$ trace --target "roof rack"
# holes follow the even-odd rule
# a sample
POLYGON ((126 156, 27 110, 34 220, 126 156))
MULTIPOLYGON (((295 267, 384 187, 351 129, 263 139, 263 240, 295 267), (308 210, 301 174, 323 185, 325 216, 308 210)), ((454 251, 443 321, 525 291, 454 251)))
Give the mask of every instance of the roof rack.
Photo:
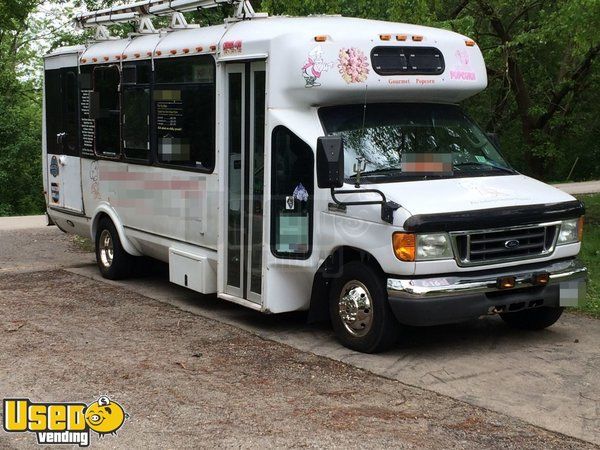
POLYGON ((136 22, 138 34, 151 34, 157 32, 152 22, 152 17, 172 15, 170 29, 178 29, 196 27, 187 23, 183 13, 190 12, 227 5, 237 6, 233 20, 242 20, 267 16, 264 14, 255 12, 249 0, 143 0, 127 5, 123 5, 77 14, 74 20, 77 28, 96 28, 96 40, 106 40, 111 39, 107 26, 125 23, 136 22))

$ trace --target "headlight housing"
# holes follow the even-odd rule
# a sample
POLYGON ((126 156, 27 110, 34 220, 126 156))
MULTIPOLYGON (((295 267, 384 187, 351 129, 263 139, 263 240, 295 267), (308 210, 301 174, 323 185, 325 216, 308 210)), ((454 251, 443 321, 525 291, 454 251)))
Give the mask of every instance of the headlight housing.
POLYGON ((435 233, 419 234, 396 232, 393 236, 393 247, 395 255, 399 260, 408 262, 415 261, 450 259, 454 258, 453 252, 449 237, 447 233, 435 233))
POLYGON ((557 245, 562 245, 580 242, 582 240, 584 219, 582 215, 580 218, 576 219, 566 220, 562 222, 560 226, 559 233, 557 241, 557 245))

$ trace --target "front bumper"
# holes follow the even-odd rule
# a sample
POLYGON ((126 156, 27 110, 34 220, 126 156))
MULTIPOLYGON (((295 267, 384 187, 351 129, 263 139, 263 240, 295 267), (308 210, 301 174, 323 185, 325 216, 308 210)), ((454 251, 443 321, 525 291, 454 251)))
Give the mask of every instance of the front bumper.
POLYGON ((465 321, 485 315, 503 312, 513 312, 542 306, 549 307, 576 306, 584 301, 587 270, 578 259, 565 260, 498 270, 428 278, 403 279, 390 277, 387 281, 387 289, 390 306, 399 322, 406 325, 422 326, 465 321), (498 289, 498 279, 506 276, 515 277, 515 287, 510 289, 498 289), (549 279, 546 285, 534 284, 534 276, 548 273, 549 279))

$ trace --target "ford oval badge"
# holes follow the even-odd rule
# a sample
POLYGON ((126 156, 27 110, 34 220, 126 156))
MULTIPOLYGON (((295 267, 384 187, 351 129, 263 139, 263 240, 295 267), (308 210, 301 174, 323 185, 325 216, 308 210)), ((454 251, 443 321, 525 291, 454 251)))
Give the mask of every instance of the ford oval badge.
POLYGON ((520 242, 517 240, 509 240, 505 242, 504 246, 508 249, 515 249, 519 247, 520 246, 520 242))

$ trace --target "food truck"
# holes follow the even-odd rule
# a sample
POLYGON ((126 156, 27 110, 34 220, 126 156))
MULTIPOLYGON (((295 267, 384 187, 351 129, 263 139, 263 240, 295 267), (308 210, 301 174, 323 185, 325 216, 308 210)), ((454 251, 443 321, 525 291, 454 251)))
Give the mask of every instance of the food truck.
POLYGON ((77 15, 77 26, 94 29, 94 39, 86 45, 56 49, 45 57, 43 168, 48 215, 61 230, 93 239, 100 273, 109 280, 128 277, 142 255, 169 263, 170 282, 269 314, 306 310, 311 320, 329 319, 341 344, 362 352, 378 352, 396 343, 402 326, 425 326, 463 321, 496 314, 514 328, 543 329, 557 321, 565 307, 579 303, 585 294, 586 268, 578 261, 583 229, 584 206, 572 196, 515 171, 501 155, 497 140, 485 133, 458 105, 487 86, 486 65, 476 42, 455 32, 415 25, 332 16, 272 17, 255 12, 248 1, 234 1, 235 14, 221 25, 202 27, 188 23, 184 13, 220 5, 217 1, 181 0, 149 0, 77 15), (137 29, 125 39, 111 36, 111 25, 134 23, 137 29), (156 16, 171 18, 168 28, 155 28, 156 16))

